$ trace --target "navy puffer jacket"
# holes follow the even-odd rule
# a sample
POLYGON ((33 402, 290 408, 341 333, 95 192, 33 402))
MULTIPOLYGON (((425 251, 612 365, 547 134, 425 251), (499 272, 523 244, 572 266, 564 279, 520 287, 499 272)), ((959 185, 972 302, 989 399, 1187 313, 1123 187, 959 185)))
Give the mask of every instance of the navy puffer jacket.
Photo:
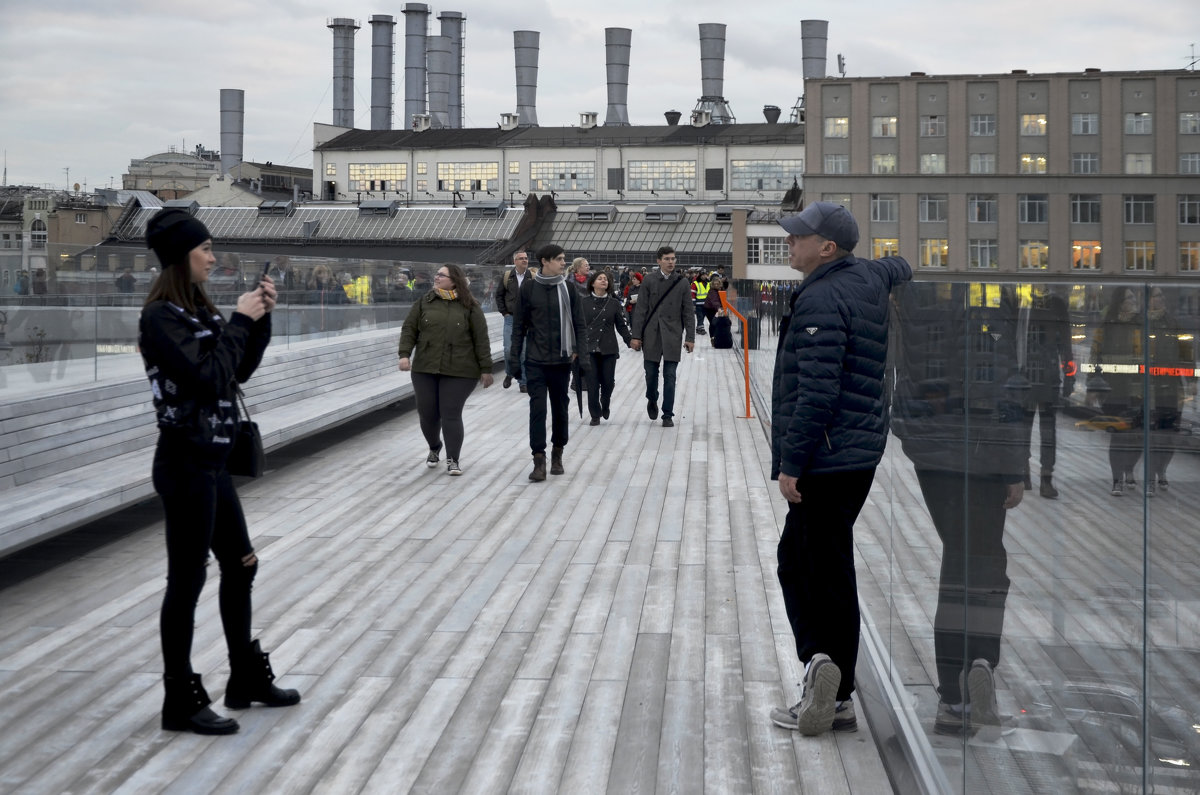
POLYGON ((874 261, 850 257, 818 267, 804 279, 793 297, 791 313, 781 328, 773 381, 772 408, 772 477, 868 470, 878 465, 885 446, 888 429, 884 382, 886 368, 889 297, 892 287, 911 278, 911 268, 905 260, 894 256, 874 261))

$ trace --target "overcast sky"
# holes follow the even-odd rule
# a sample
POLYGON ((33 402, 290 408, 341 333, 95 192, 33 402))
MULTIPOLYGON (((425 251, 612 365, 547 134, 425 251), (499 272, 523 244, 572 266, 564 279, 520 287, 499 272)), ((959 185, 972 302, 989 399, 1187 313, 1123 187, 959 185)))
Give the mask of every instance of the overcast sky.
MULTIPOLYGON (((1012 0, 1006 4, 891 0, 820 3, 789 0, 464 0, 430 5, 433 34, 440 33, 439 11, 460 11, 466 16, 464 127, 495 127, 502 113, 516 111, 512 31, 533 29, 542 33, 536 113, 541 126, 575 125, 581 111, 596 111, 603 123, 606 107, 604 27, 617 26, 633 29, 628 110, 633 124, 663 124, 664 110, 691 111, 701 93, 698 22, 727 24, 724 95, 739 122, 760 122, 764 104, 780 106, 785 122, 801 91, 800 19, 829 21, 827 72, 836 74, 838 53, 845 57, 847 76, 1004 73, 1016 68, 1036 72, 1155 70, 1186 68, 1200 36, 1200 3, 1195 0, 1039 0, 1012 0)), ((117 186, 132 160, 175 148, 191 152, 197 143, 219 150, 219 90, 227 87, 245 90, 244 154, 246 160, 311 167, 312 122, 332 123, 332 32, 325 26, 331 17, 356 18, 355 126, 370 128, 371 15, 391 14, 396 20, 394 127, 403 126, 404 2, 312 2, 308 0, 207 0, 197 3, 127 0, 60 2, 0 0, 0 138, 9 184, 117 186)))

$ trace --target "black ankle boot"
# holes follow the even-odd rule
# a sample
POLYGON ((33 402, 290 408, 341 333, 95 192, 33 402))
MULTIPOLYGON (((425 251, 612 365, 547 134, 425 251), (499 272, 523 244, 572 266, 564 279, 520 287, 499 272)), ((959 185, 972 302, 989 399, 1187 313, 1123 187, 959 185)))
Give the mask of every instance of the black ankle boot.
POLYGON ((235 720, 218 715, 209 708, 211 701, 202 684, 200 674, 191 674, 183 677, 164 676, 165 695, 162 713, 162 729, 173 731, 188 731, 203 735, 223 735, 236 733, 240 727, 235 720))
POLYGON ((224 702, 228 709, 247 709, 253 701, 271 707, 293 706, 301 701, 301 697, 297 690, 277 688, 273 683, 275 677, 269 662, 269 655, 261 650, 259 640, 254 640, 246 652, 231 659, 231 674, 227 685, 224 702))

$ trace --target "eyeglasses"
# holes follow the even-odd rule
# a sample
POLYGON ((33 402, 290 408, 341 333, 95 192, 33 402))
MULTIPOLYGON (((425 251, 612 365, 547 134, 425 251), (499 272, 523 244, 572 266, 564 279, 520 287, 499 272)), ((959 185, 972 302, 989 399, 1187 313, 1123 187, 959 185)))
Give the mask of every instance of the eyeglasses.
POLYGON ((435 277, 447 278, 451 278, 450 274, 441 272, 435 273, 435 277))

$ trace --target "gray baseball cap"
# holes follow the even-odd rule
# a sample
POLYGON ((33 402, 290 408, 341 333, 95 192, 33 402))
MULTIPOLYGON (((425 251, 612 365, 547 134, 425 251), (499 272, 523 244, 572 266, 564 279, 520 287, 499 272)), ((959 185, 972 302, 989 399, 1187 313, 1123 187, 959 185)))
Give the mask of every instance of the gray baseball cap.
POLYGON ((807 205, 799 214, 783 218, 778 222, 788 233, 797 236, 816 235, 832 241, 845 251, 852 251, 859 240, 859 232, 857 224, 852 215, 842 206, 831 202, 819 201, 807 205))

